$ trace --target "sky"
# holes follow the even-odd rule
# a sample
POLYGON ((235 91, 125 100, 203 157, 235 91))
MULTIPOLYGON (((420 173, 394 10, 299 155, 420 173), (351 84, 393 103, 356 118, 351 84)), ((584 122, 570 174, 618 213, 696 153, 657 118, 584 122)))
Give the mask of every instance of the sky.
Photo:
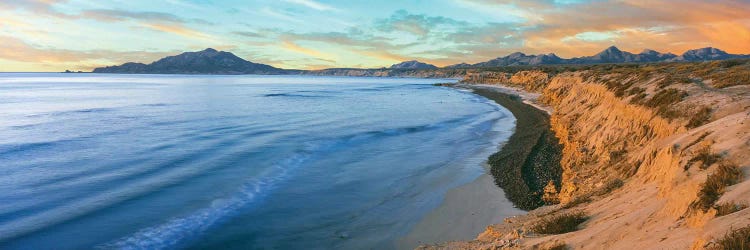
POLYGON ((96 67, 133 62, 149 63, 165 56, 211 48, 232 52, 247 60, 283 68, 316 69, 339 67, 377 68, 408 60, 417 60, 442 66, 464 62, 475 63, 517 52, 532 54, 554 53, 564 58, 592 55, 612 45, 634 53, 647 49, 680 54, 687 50, 712 46, 734 53, 750 55, 750 0, 667 0, 663 1, 649 0, 404 0, 397 1, 346 0, 0 0, 0 72, 81 70, 88 71, 96 67))

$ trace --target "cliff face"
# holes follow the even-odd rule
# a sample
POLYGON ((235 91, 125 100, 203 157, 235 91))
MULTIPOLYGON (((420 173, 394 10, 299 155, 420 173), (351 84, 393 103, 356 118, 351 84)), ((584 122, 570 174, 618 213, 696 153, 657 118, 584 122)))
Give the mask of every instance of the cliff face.
MULTIPOLYGON (((487 248, 491 247, 534 248, 562 245, 577 248, 635 249, 699 249, 716 246, 715 240, 730 230, 750 225, 750 209, 741 209, 743 204, 750 204, 750 182, 744 181, 750 162, 750 89, 747 85, 724 88, 724 83, 712 80, 702 67, 680 69, 668 65, 661 68, 610 69, 605 71, 585 70, 552 75, 539 71, 518 72, 514 74, 489 73, 483 78, 493 75, 491 82, 518 87, 541 94, 540 101, 554 108, 550 124, 562 147, 562 180, 560 189, 554 191, 561 205, 543 207, 523 216, 507 219, 505 223, 491 226, 474 241, 449 243, 437 247, 487 248), (576 212, 584 213, 587 219, 574 232, 556 235, 539 234, 537 228, 555 216, 576 212), (681 75, 681 80, 674 80, 674 71, 693 72, 681 75)), ((736 66, 714 65, 716 72, 725 72, 736 66)), ((479 80, 476 76, 466 76, 467 83, 479 80)), ((676 65, 680 67, 693 67, 689 65, 676 65)))
POLYGON ((552 79, 543 92, 542 101, 553 107, 555 111, 550 120, 552 127, 564 148, 561 161, 563 172, 563 187, 560 192, 560 201, 564 203, 570 202, 576 194, 589 192, 613 179, 630 177, 639 169, 639 159, 629 159, 627 154, 640 150, 649 143, 669 136, 681 130, 680 126, 663 119, 647 108, 624 102, 618 98, 603 85, 584 82, 580 76, 571 73, 558 76, 552 79))

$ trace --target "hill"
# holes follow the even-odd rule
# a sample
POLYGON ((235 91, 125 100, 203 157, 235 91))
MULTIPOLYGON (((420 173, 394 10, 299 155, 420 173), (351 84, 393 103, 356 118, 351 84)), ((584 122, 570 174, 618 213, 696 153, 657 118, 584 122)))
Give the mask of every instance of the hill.
POLYGON ((421 62, 414 60, 410 61, 406 61, 390 66, 390 69, 437 69, 438 67, 434 65, 421 62))
POLYGON ((237 56, 232 53, 209 48, 204 50, 195 52, 186 52, 178 55, 165 57, 150 64, 136 63, 131 62, 116 66, 111 66, 93 69, 93 73, 118 73, 163 74, 277 74, 284 73, 284 70, 269 65, 251 62, 243 59, 237 56))

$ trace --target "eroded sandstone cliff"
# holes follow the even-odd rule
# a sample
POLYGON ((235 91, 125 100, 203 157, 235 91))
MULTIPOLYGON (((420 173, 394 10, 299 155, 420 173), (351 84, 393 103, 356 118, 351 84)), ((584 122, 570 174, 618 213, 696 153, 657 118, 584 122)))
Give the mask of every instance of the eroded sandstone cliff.
POLYGON ((585 69, 568 72, 523 71, 512 74, 499 72, 479 73, 466 76, 465 82, 503 84, 542 94, 539 101, 555 109, 550 118, 551 127, 562 146, 562 181, 560 187, 552 190, 560 204, 537 209, 524 216, 507 219, 505 223, 491 226, 475 240, 470 242, 455 242, 429 247, 448 248, 550 248, 564 246, 576 248, 603 249, 698 249, 718 247, 717 240, 730 230, 746 227, 750 224, 750 209, 744 209, 750 201, 750 182, 745 181, 750 161, 750 89, 746 83, 725 84, 732 79, 717 78, 737 65, 703 64, 622 67, 604 69, 585 69), (539 229, 546 223, 566 221, 561 219, 572 214, 582 215, 585 221, 567 233, 551 234, 539 229))

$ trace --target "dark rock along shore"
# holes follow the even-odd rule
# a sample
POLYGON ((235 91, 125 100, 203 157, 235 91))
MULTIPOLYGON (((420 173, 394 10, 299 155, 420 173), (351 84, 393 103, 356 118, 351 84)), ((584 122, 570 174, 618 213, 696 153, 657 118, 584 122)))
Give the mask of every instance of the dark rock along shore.
POLYGON ((504 190, 506 197, 520 209, 529 210, 537 208, 545 204, 542 199, 544 188, 549 181, 553 182, 557 190, 560 190, 562 170, 560 164, 561 152, 562 148, 554 134, 550 129, 549 116, 544 112, 522 102, 519 97, 491 90, 479 88, 474 88, 474 93, 492 100, 509 110, 516 118, 516 130, 506 143, 501 150, 490 156, 488 160, 495 183, 504 190))

